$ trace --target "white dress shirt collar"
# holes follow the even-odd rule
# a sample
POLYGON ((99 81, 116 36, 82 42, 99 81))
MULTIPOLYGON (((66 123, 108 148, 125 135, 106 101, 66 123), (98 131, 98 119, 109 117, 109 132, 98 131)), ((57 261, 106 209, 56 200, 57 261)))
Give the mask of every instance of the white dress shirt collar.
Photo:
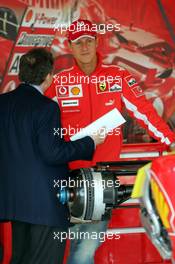
POLYGON ((42 88, 38 85, 29 84, 32 86, 36 89, 42 94, 43 94, 42 88))

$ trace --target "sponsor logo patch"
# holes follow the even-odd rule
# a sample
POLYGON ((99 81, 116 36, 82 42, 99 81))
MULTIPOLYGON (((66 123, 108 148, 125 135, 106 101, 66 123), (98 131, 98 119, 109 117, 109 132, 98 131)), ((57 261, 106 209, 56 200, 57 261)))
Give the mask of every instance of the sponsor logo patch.
POLYGON ((122 80, 120 77, 119 80, 118 78, 112 86, 111 86, 109 90, 111 91, 109 92, 118 92, 122 91, 122 80))
POLYGON ((75 106, 79 106, 79 100, 62 100, 61 102, 61 106, 64 107, 69 107, 72 106, 70 107, 75 106))
POLYGON ((107 87, 106 83, 104 82, 100 83, 99 84, 99 88, 101 92, 105 91, 107 87))
POLYGON ((81 97, 83 96, 82 85, 80 84, 76 84, 78 85, 56 85, 56 93, 58 98, 64 98, 77 97, 81 97))
POLYGON ((64 113, 76 113, 80 112, 80 109, 67 109, 62 111, 64 113))
POLYGON ((130 87, 134 86, 133 85, 137 84, 137 82, 131 75, 126 77, 125 78, 125 79, 127 83, 129 86, 130 87))
POLYGON ((106 82, 98 82, 100 83, 96 83, 97 93, 98 94, 109 92, 109 84, 106 82))
POLYGON ((69 97, 82 97, 83 96, 82 85, 80 84, 76 84, 78 85, 70 85, 69 88, 69 97))
POLYGON ((105 93, 116 92, 122 91, 122 79, 120 78, 115 78, 115 79, 112 83, 111 85, 111 82, 105 81, 97 83, 96 84, 96 88, 97 94, 105 93))
MULTIPOLYGON (((57 25, 62 24, 65 19, 63 21, 62 12, 62 8, 60 5, 60 8, 55 8, 53 9, 49 8, 29 7, 26 12, 23 20, 22 25, 24 27, 43 28, 52 29, 57 25)), ((66 13, 65 11, 65 16, 69 16, 68 15, 70 11, 68 7, 66 13)), ((36 2, 38 1, 33 1, 36 2)))
POLYGON ((111 98, 109 101, 105 103, 105 106, 109 106, 114 105, 115 101, 114 99, 112 100, 111 98))
POLYGON ((71 89, 71 93, 74 95, 79 95, 80 94, 80 90, 79 87, 74 87, 71 89))
POLYGON ((140 86, 137 86, 131 89, 132 93, 133 92, 136 97, 139 97, 144 95, 144 92, 140 86))
POLYGON ((54 38, 54 35, 38 34, 29 34, 26 32, 21 32, 21 33, 17 42, 16 46, 27 47, 36 47, 34 46, 43 47, 50 47, 54 38))
POLYGON ((69 93, 68 86, 64 86, 56 85, 56 91, 57 97, 69 97, 69 93))

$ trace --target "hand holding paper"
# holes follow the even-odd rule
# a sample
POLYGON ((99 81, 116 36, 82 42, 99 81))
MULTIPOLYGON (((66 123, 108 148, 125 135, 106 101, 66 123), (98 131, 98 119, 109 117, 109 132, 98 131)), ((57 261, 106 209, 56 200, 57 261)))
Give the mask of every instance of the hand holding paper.
POLYGON ((101 127, 100 129, 94 132, 95 133, 88 135, 94 140, 95 146, 96 146, 100 144, 104 143, 105 139, 106 139, 107 135, 106 127, 101 127))
POLYGON ((108 132, 119 126, 125 122, 127 122, 126 121, 118 110, 119 109, 115 108, 109 112, 98 119, 89 125, 82 129, 77 133, 70 138, 73 141, 84 137, 90 135, 94 134, 103 127, 103 129, 106 128, 106 132, 108 132))

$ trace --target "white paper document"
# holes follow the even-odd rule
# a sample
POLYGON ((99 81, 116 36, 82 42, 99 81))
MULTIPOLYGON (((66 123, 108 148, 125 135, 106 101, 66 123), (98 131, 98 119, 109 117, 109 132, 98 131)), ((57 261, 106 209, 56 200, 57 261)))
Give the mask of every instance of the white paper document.
POLYGON ((73 141, 79 139, 92 134, 99 130, 101 129, 99 128, 105 127, 107 132, 111 131, 115 128, 126 122, 126 121, 116 107, 114 109, 110 111, 106 114, 101 117, 84 128, 83 128, 77 133, 70 138, 72 142, 73 141))

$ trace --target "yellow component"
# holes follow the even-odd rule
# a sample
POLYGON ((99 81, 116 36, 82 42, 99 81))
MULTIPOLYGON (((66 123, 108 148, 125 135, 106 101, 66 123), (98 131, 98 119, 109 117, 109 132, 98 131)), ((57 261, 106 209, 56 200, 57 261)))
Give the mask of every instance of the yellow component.
POLYGON ((106 83, 104 82, 102 83, 101 84, 100 82, 99 87, 101 91, 105 91, 106 87, 106 83))
POLYGON ((148 170, 150 168, 151 164, 152 163, 148 163, 148 164, 144 166, 138 170, 137 175, 134 186, 132 193, 131 198, 138 198, 142 197, 143 193, 143 188, 146 177, 146 170, 148 170))
POLYGON ((73 87, 71 90, 72 94, 75 95, 79 95, 80 92, 80 88, 78 87, 73 87))
POLYGON ((166 152, 164 155, 164 156, 169 155, 174 155, 175 154, 175 150, 174 150, 170 152, 166 152))
POLYGON ((164 226, 169 229, 170 225, 168 218, 169 212, 170 210, 168 205, 163 195, 163 194, 155 180, 152 177, 151 182, 151 187, 152 193, 155 203, 157 210, 162 221, 164 226))

